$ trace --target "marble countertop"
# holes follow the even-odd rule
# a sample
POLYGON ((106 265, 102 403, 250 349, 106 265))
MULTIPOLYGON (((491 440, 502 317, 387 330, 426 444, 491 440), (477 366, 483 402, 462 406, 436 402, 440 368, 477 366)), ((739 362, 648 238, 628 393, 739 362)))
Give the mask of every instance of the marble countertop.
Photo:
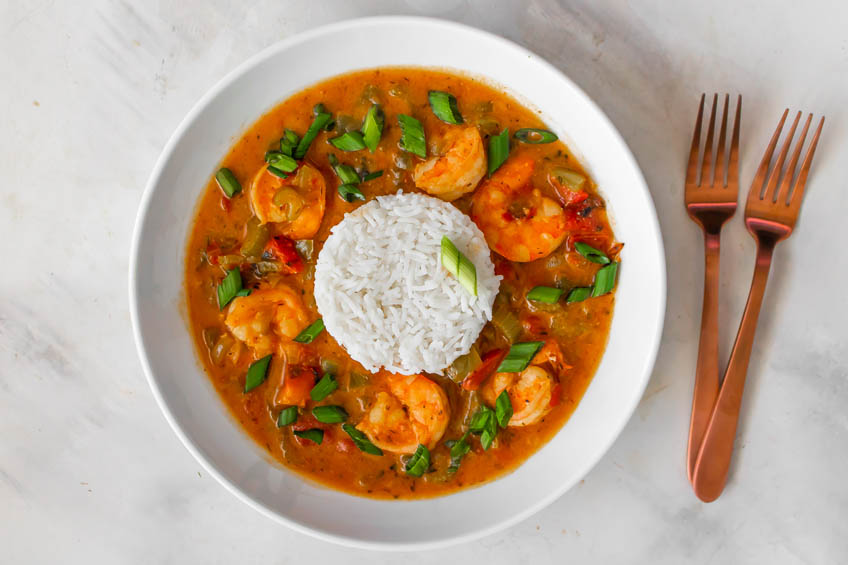
MULTIPOLYGON (((403 556, 403 562, 572 563, 832 563, 848 561, 848 490, 845 479, 848 461, 848 305, 843 282, 848 275, 845 152, 848 142, 844 109, 848 93, 848 3, 728 0, 705 2, 411 0, 234 2, 13 1, 0 6, 0 241, 4 263, 0 289, 0 563, 326 563, 390 563, 400 556, 340 548, 290 531, 245 506, 201 470, 162 418, 143 376, 131 334, 127 298, 128 252, 137 206, 155 158, 182 117, 206 90, 244 59, 280 39, 330 21, 386 13, 422 14, 457 20, 503 35, 541 54, 583 87, 619 128, 641 164, 655 200, 666 243, 669 287, 665 333, 656 368, 643 400, 617 443, 582 483, 539 514, 502 533, 454 548, 403 556), (700 311, 702 268, 701 235, 682 207, 683 167, 699 94, 704 90, 744 94, 741 181, 747 187, 773 126, 786 105, 828 116, 797 232, 778 249, 751 364, 734 462, 726 493, 713 505, 698 502, 685 479, 684 457, 700 311)), ((722 263, 721 352, 727 356, 747 292, 754 250, 738 213, 726 230, 722 263)))

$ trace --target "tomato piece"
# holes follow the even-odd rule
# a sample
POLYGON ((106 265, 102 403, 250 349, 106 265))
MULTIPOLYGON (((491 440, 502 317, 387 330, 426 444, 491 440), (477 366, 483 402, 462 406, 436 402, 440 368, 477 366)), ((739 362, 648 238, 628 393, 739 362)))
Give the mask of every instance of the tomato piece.
POLYGON ((284 265, 289 274, 301 273, 304 269, 304 261, 297 251, 293 240, 284 236, 276 236, 271 238, 266 246, 266 251, 272 255, 280 262, 284 265))
POLYGON ((463 390, 477 390, 484 381, 493 373, 507 353, 507 349, 496 349, 488 352, 481 358, 482 362, 479 366, 466 376, 462 383, 463 390))
POLYGON ((572 207, 564 209, 565 215, 565 222, 567 231, 572 232, 572 234, 579 233, 584 233, 588 234, 595 233, 601 225, 590 215, 586 216, 581 215, 578 210, 572 207))
POLYGON ((554 188, 562 203, 565 207, 577 205, 588 199, 589 195, 586 191, 573 189, 561 183, 555 175, 548 174, 548 180, 554 188))
POLYGON ((554 407, 560 404, 562 400, 562 388, 561 384, 557 383, 553 388, 551 394, 550 406, 554 407))
POLYGON ((276 395, 275 404, 282 406, 289 406, 293 405, 303 407, 310 398, 310 392, 314 386, 318 376, 318 371, 312 367, 296 366, 290 366, 283 377, 283 382, 276 395))

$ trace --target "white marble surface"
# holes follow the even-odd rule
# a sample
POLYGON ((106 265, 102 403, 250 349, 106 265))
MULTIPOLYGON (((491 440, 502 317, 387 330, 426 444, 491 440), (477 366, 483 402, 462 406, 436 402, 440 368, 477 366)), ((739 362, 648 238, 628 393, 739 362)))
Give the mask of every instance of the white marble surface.
MULTIPOLYGON (((506 532, 450 549, 403 556, 404 562, 565 563, 835 563, 848 561, 848 408, 848 300, 845 293, 848 195, 844 157, 848 138, 844 110, 848 92, 848 4, 792 1, 642 2, 498 2, 449 0, 349 1, 175 2, 60 2, 34 0, 4 2, 0 10, 0 257, 0 563, 67 563, 396 562, 399 557, 341 548, 289 531, 245 506, 204 473, 167 426, 147 387, 131 337, 127 301, 127 269, 130 234, 145 180, 161 148, 189 107, 216 81, 244 59, 281 38, 329 21, 374 14, 419 13, 463 21, 508 37, 546 57, 576 81, 604 108, 630 144, 652 188, 667 246, 670 293, 664 340, 649 389, 621 438, 585 481, 544 511, 506 532), (828 115, 797 233, 778 250, 752 361, 736 454, 728 487, 720 501, 706 506, 695 499, 685 478, 684 455, 699 318, 702 269, 700 235, 682 208, 682 174, 697 97, 702 90, 741 92, 745 98, 742 144, 742 184, 748 183, 769 134, 785 105, 828 115)), ((722 283, 722 353, 727 354, 747 291, 754 252, 738 214, 726 231, 722 283)))

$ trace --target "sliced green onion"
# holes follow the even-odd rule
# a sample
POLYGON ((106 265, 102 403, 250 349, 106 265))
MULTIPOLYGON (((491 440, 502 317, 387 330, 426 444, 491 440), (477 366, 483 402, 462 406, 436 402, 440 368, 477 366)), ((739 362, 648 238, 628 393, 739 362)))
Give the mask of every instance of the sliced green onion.
POLYGON ((469 428, 471 432, 478 434, 482 432, 488 424, 488 421, 492 414, 491 409, 486 406, 481 406, 479 410, 474 414, 469 424, 469 428))
POLYGON ((312 342, 324 329, 323 319, 319 318, 298 334, 294 339, 295 342, 308 344, 312 342))
POLYGON ((482 406, 478 412, 473 416, 468 429, 473 433, 480 436, 481 445, 484 450, 488 450, 494 440, 497 433, 497 422, 495 412, 490 408, 486 406, 482 406))
POLYGON ((232 299, 236 297, 237 293, 242 289, 242 281, 239 268, 236 267, 230 270, 218 286, 217 289, 217 295, 220 310, 223 310, 232 299))
POLYGON ((430 463, 430 455, 429 451, 425 445, 419 444, 415 452, 407 462, 404 468, 406 474, 415 477, 420 477, 429 469, 430 463))
POLYGON ((255 388, 264 382, 266 378, 268 369, 272 356, 271 354, 270 354, 252 363, 248 369, 245 380, 244 393, 248 392, 255 388))
POLYGON ((495 410, 497 422, 501 428, 506 428, 513 414, 513 409, 511 401, 506 390, 503 390, 497 398, 495 410))
POLYGON ((342 429, 348 434, 360 451, 373 455, 382 456, 383 454, 382 450, 376 446, 369 440, 365 434, 349 424, 342 424, 342 429))
POLYGON ((449 273, 455 276, 458 276, 459 269, 460 253, 454 244, 447 236, 443 236, 441 240, 441 263, 449 273))
POLYGON ((339 196, 347 202, 352 202, 357 199, 363 200, 366 198, 357 185, 360 181, 359 175, 352 166, 344 164, 340 164, 336 156, 330 153, 329 160, 331 165, 342 183, 338 188, 339 196))
POLYGON ((398 114, 398 120, 402 133, 400 142, 400 146, 403 150, 418 156, 422 158, 426 158, 426 145, 423 127, 420 121, 408 115, 398 114))
POLYGON ((338 187, 338 191, 341 198, 350 203, 356 200, 365 200, 365 196, 356 184, 343 184, 338 187))
POLYGON ((312 411, 313 416, 320 422, 329 424, 346 422, 348 416, 347 412, 340 406, 330 405, 325 406, 318 406, 313 408, 312 411))
POLYGON ((458 279, 461 285, 473 296, 477 296, 477 280, 476 267, 465 255, 460 253, 460 257, 458 269, 458 279))
POLYGON ((265 161, 271 166, 284 172, 294 172, 297 168, 297 163, 291 156, 287 155, 280 151, 268 151, 265 155, 265 161))
POLYGON ((575 248, 583 257, 592 262, 600 264, 607 264, 611 262, 608 256, 601 251, 582 242, 575 242, 575 248))
POLYGON ((218 185, 228 198, 232 198, 236 194, 242 190, 242 188, 235 176, 228 168, 222 168, 215 174, 215 178, 218 185))
POLYGON ((441 252, 440 254, 441 262, 448 272, 456 276, 462 286, 473 296, 477 296, 477 278, 475 265, 463 254, 456 247, 447 236, 443 236, 441 242, 441 252))
POLYGON ((356 171, 352 166, 344 164, 339 164, 334 166, 334 169, 337 175, 343 184, 356 184, 360 182, 360 178, 356 171))
POLYGON ((500 134, 489 137, 488 168, 488 176, 491 177, 494 172, 506 161, 509 151, 509 129, 505 128, 500 134))
POLYGON ((576 287, 571 290, 566 299, 566 303, 571 303, 583 301, 591 296, 593 290, 592 287, 576 287))
POLYGON ((521 128, 514 135, 515 138, 524 143, 531 144, 545 144, 554 142, 558 140, 558 138, 554 133, 544 129, 532 128, 521 128))
POLYGON ((373 154, 380 140, 384 123, 384 115, 379 105, 375 104, 371 106, 365 117, 361 131, 365 145, 373 154))
POLYGON ((319 102, 313 106, 313 115, 316 116, 320 114, 327 113, 329 113, 324 105, 324 104, 319 102))
POLYGON ((329 373, 325 373, 322 378, 312 389, 310 392, 311 399, 315 402, 320 402, 337 389, 338 385, 334 377, 329 373))
POLYGON ((322 443, 324 434, 323 430, 319 429, 310 429, 301 431, 296 430, 292 432, 294 435, 301 438, 307 439, 319 445, 322 443))
POLYGON ((251 289, 247 289, 243 288, 237 292, 235 296, 238 297, 245 297, 250 295, 251 293, 251 289))
POLYGON ((270 173, 279 178, 284 179, 288 177, 288 175, 284 170, 279 169, 272 165, 268 165, 267 170, 270 173))
POLYGON ((331 119, 331 115, 327 113, 320 113, 314 117, 313 121, 305 134, 299 141, 294 152, 294 158, 303 160, 312 142, 321 130, 331 119))
POLYGON ((513 344, 510 349, 507 355, 496 370, 496 372, 521 372, 527 367, 544 343, 540 341, 534 342, 524 342, 513 344))
POLYGON ((455 473, 459 468, 462 458, 470 451, 471 447, 467 440, 468 436, 470 432, 466 432, 459 440, 449 440, 444 443, 450 448, 450 452, 451 462, 448 468, 448 473, 455 473))
POLYGON ((365 142, 361 133, 357 131, 349 131, 339 136, 331 139, 328 141, 338 149, 345 151, 357 151, 366 148, 365 142))
POLYGON ((456 125, 463 123, 463 119, 458 109, 457 99, 452 94, 441 91, 429 91, 428 98, 433 113, 441 120, 447 123, 456 125))
POLYGON ((383 170, 379 170, 374 172, 368 173, 366 174, 361 177, 361 182, 367 182, 371 180, 373 180, 382 176, 383 174, 383 170))
POLYGON ((618 263, 619 262, 613 262, 601 268, 596 274, 592 293, 592 297, 599 297, 612 291, 615 285, 618 263))
POLYGON ((292 130, 287 128, 284 133, 283 137, 280 141, 280 152, 290 157, 292 157, 299 142, 299 136, 292 130))
POLYGON ((277 427, 284 427, 292 424, 297 421, 298 415, 298 410, 296 406, 289 406, 280 411, 278 416, 277 423, 277 427))
POLYGON ((558 288, 543 286, 535 286, 527 295, 527 299, 533 301, 551 304, 556 303, 560 298, 564 290, 558 288))

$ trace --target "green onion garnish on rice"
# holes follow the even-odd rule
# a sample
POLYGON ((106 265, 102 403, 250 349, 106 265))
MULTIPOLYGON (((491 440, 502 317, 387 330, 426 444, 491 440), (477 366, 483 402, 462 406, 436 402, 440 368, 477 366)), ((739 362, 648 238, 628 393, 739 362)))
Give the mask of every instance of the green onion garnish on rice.
POLYGON ((466 256, 462 254, 451 240, 447 236, 443 236, 441 242, 441 262, 447 271, 458 278, 461 285, 473 296, 477 296, 477 278, 476 269, 474 265, 466 256))

